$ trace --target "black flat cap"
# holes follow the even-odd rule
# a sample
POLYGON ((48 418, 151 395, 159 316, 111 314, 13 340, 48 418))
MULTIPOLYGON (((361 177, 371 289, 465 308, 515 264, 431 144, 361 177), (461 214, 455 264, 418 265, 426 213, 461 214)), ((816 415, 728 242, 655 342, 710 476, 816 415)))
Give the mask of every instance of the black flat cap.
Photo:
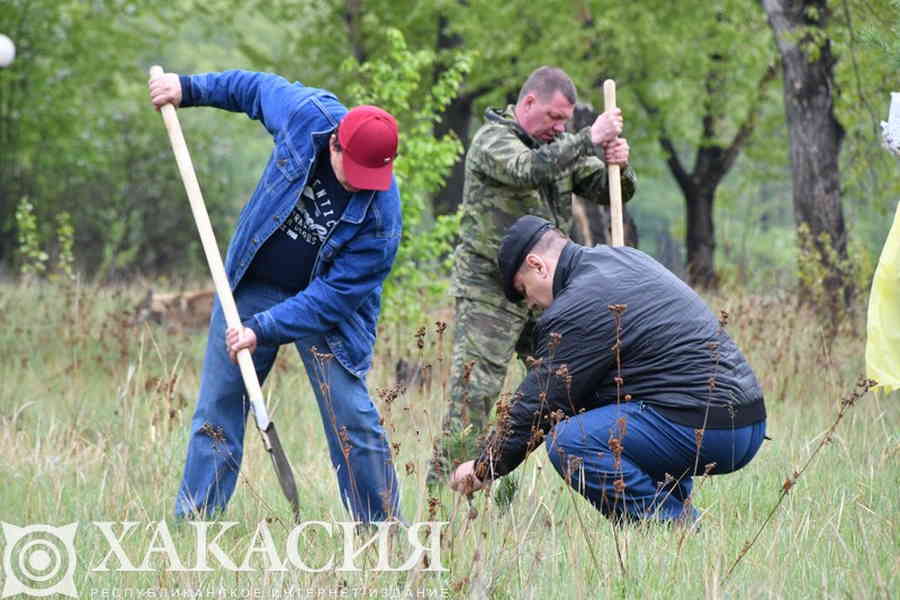
POLYGON ((526 215, 516 220, 507 230, 498 252, 498 264, 505 295, 511 302, 520 302, 523 298, 513 286, 513 280, 520 266, 527 255, 544 233, 553 227, 552 223, 542 218, 532 215, 526 215))

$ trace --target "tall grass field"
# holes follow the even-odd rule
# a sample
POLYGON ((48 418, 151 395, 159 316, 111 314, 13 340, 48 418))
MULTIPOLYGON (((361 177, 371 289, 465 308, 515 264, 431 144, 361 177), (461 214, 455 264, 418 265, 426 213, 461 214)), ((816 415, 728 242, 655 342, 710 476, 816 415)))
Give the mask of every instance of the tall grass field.
MULTIPOLYGON (((896 396, 870 392, 852 397, 864 368, 864 330, 860 314, 846 320, 832 340, 825 334, 824 317, 790 297, 724 293, 706 298, 715 312, 728 312, 727 329, 750 360, 766 393, 769 439, 749 466, 733 474, 696 479, 693 503, 703 513, 698 531, 655 525, 615 527, 560 479, 540 447, 513 475, 518 489, 508 502, 501 484, 469 501, 445 488, 428 489, 424 479, 446 401, 453 313, 441 306, 418 322, 383 321, 368 385, 386 423, 401 484, 402 517, 409 522, 447 522, 420 539, 430 549, 405 570, 378 569, 385 547, 391 568, 401 566, 414 549, 402 527, 387 535, 382 549, 372 529, 341 529, 349 517, 341 503, 316 403, 295 348, 284 347, 263 389, 300 487, 303 520, 332 524, 310 526, 293 540, 306 565, 318 569, 276 568, 263 548, 267 531, 283 562, 292 527, 291 513, 251 418, 239 486, 221 520, 235 523, 217 538, 218 547, 245 570, 226 568, 197 544, 198 527, 173 519, 174 499, 181 477, 205 343, 205 330, 142 320, 135 311, 145 288, 42 283, 2 285, 0 294, 0 521, 4 521, 2 584, 34 573, 68 575, 81 598, 692 598, 900 598, 900 412, 896 396), (34 545, 15 542, 16 529, 40 524, 55 528, 77 522, 72 561, 55 535, 31 529, 34 545), (108 523, 132 569, 125 569, 96 522, 108 523), (846 414, 829 435, 844 401, 846 414), (348 546, 355 569, 344 569, 348 546), (190 569, 204 558, 208 570, 190 569), (172 568, 175 553, 185 568, 172 568)), ((524 371, 516 363, 504 388, 512 390, 524 371)), ((210 540, 221 530, 217 524, 209 525, 210 540)))

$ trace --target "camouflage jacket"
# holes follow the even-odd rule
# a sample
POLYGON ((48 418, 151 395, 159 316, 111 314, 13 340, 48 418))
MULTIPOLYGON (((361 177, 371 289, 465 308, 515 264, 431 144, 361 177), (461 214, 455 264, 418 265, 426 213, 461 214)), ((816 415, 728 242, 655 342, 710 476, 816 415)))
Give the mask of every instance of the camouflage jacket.
MULTIPOLYGON (((588 200, 604 204, 609 204, 608 179, 605 163, 598 157, 603 150, 592 145, 588 127, 576 133, 563 133, 548 144, 529 136, 515 121, 514 107, 510 105, 502 114, 492 108, 486 111, 486 121, 476 134, 466 155, 464 191, 461 212, 460 242, 456 250, 455 285, 457 293, 469 275, 479 279, 496 278, 496 254, 505 231, 520 215, 531 214, 547 218, 565 232, 570 231, 572 223, 571 193, 575 193, 588 200)), ((636 189, 634 172, 629 165, 622 173, 622 199, 627 202, 636 189)))

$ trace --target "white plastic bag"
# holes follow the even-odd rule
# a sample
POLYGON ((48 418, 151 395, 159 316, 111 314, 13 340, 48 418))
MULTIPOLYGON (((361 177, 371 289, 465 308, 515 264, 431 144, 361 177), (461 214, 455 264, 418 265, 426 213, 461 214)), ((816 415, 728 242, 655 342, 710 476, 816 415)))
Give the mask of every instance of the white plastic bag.
POLYGON ((882 131, 882 137, 886 148, 895 155, 900 156, 900 92, 893 92, 891 95, 891 103, 887 122, 881 121, 882 131))

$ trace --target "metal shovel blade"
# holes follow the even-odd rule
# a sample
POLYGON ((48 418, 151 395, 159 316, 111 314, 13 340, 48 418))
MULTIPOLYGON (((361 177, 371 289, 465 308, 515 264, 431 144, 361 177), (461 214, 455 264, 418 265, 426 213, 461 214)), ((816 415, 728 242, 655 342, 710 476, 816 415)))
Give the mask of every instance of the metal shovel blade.
POLYGON ((300 509, 298 492, 290 463, 287 458, 274 425, 274 422, 270 422, 267 429, 263 433, 267 440, 267 449, 271 457, 281 487, 284 493, 291 505, 295 523, 300 523, 300 509))

